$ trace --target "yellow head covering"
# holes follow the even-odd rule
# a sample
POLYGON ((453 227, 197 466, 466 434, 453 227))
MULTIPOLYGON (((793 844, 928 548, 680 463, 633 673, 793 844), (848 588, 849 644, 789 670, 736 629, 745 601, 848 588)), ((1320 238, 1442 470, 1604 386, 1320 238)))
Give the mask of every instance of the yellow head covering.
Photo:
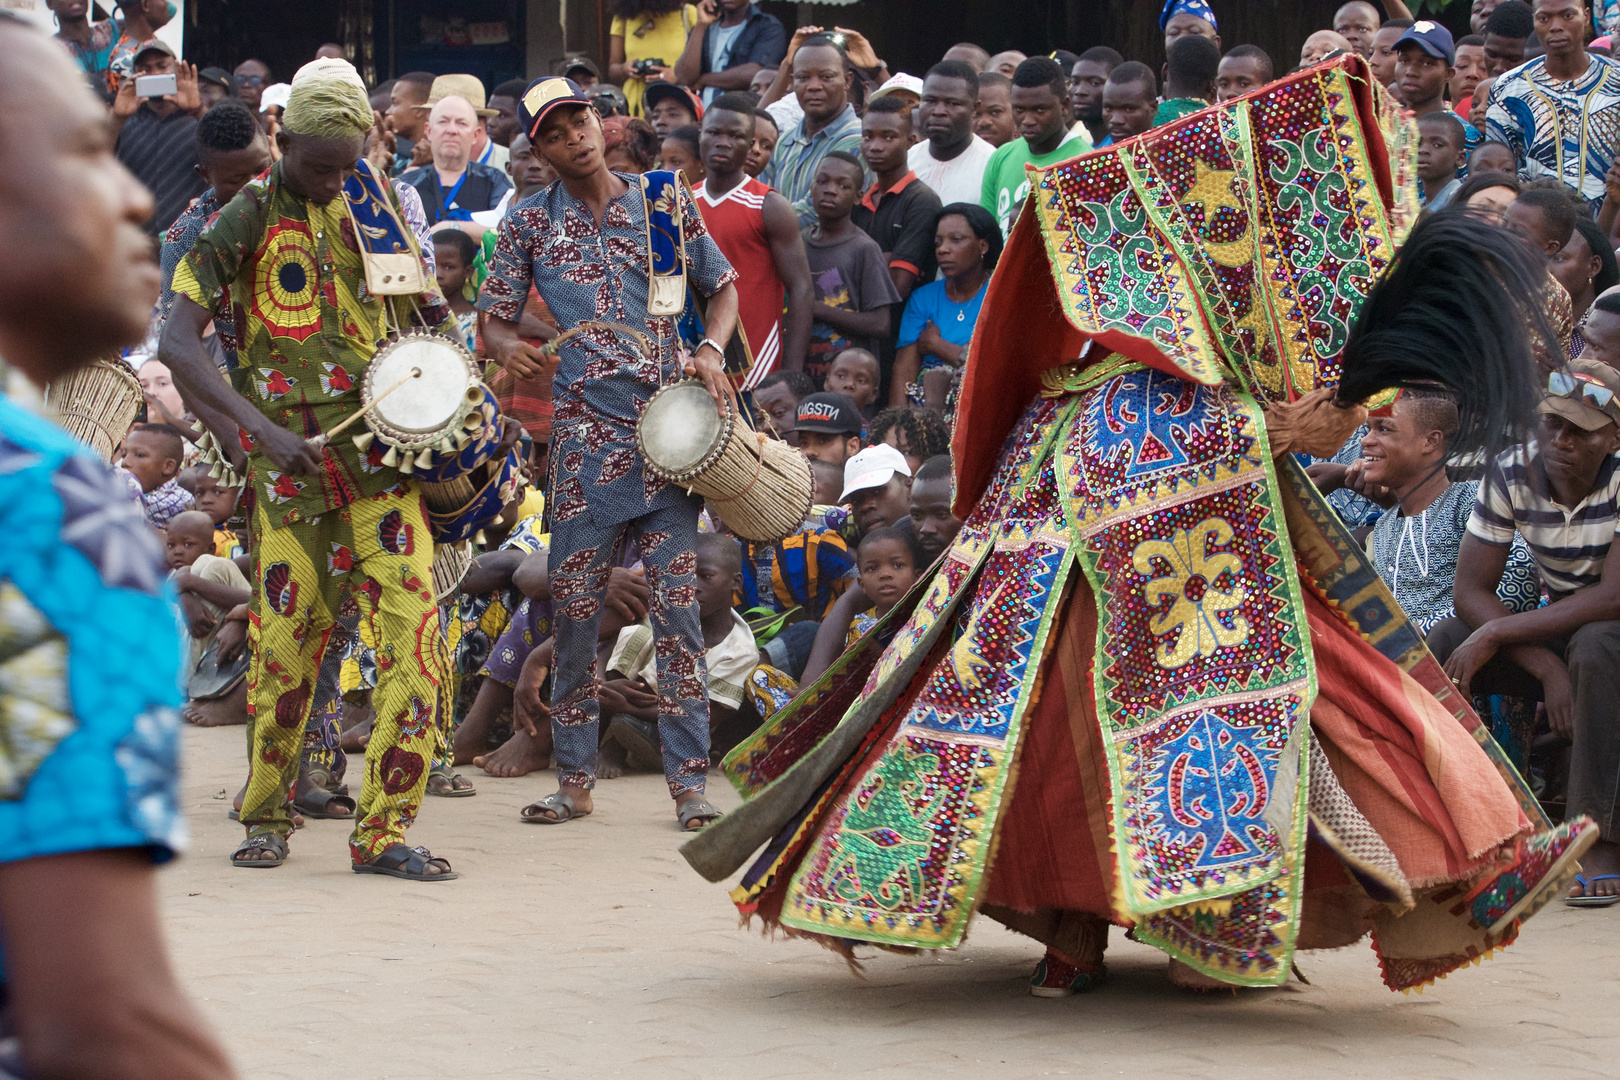
POLYGON ((323 58, 304 65, 293 78, 289 99, 282 116, 282 124, 287 133, 332 138, 362 136, 373 126, 373 115, 364 82, 349 61, 335 58, 323 58))

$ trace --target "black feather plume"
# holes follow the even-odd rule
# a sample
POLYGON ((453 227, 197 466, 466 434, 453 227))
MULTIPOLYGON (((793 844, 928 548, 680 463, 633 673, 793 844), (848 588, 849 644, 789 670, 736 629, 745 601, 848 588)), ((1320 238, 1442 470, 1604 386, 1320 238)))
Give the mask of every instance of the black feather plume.
POLYGON ((1535 349, 1548 348, 1561 358, 1563 353, 1546 313, 1547 291, 1556 284, 1549 279, 1544 258, 1523 239, 1459 210, 1429 215, 1417 224, 1392 265, 1374 286, 1351 329, 1344 349, 1338 399, 1358 403, 1387 388, 1443 385, 1457 394, 1459 423, 1452 452, 1494 452, 1527 436, 1540 394, 1541 373, 1534 360, 1535 349))

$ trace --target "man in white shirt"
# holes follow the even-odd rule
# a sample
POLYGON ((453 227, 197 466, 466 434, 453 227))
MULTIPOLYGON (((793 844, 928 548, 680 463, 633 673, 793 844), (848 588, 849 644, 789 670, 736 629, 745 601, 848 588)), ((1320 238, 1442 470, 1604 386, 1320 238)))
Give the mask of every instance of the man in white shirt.
POLYGON ((932 67, 925 77, 919 110, 926 140, 913 146, 908 154, 908 165, 918 178, 936 193, 943 204, 979 202, 985 169, 995 148, 987 141, 972 133, 971 126, 978 95, 978 78, 972 67, 961 61, 946 60, 932 67))

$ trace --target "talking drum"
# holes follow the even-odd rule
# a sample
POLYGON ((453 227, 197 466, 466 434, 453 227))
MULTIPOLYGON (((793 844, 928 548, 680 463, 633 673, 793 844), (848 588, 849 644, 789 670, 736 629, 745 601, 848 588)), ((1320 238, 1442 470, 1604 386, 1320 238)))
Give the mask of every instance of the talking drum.
POLYGON ((90 446, 105 461, 110 462, 114 451, 135 419, 144 397, 142 388, 135 374, 123 360, 115 356, 97 359, 50 383, 45 390, 45 403, 60 426, 80 441, 90 446))
POLYGON ((802 528, 813 501, 813 483, 808 461, 796 448, 757 432, 740 422, 728 405, 723 416, 701 381, 688 380, 660 389, 649 402, 637 425, 637 445, 652 474, 703 496, 732 532, 751 541, 772 543, 802 528))
POLYGON ((359 388, 368 431, 353 436, 356 447, 369 452, 374 441, 388 447, 380 461, 408 474, 427 469, 437 461, 453 458, 482 432, 487 424, 480 408, 491 398, 481 382, 477 359, 463 346, 431 331, 410 331, 378 350, 365 372, 359 388))

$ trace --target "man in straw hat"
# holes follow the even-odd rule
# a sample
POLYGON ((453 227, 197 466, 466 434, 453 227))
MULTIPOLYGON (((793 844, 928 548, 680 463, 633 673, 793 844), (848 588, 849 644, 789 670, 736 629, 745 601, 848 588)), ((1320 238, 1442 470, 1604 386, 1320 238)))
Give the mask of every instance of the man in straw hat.
POLYGON ((488 107, 484 85, 477 77, 469 74, 450 74, 436 77, 431 87, 428 104, 430 109, 446 97, 459 97, 471 104, 477 118, 471 160, 503 173, 510 158, 509 148, 493 141, 488 135, 487 122, 501 115, 500 110, 488 107))
POLYGON ((555 403, 551 517, 550 582, 558 616, 551 724, 561 790, 523 810, 524 821, 558 823, 591 813, 598 747, 598 683, 592 671, 606 580, 623 544, 635 543, 647 573, 658 671, 659 727, 667 778, 682 828, 700 828, 719 814, 703 797, 709 750, 703 640, 695 598, 697 499, 646 471, 636 444, 636 421, 656 389, 681 377, 675 325, 686 290, 680 274, 707 300, 705 337, 683 370, 702 379, 715 401, 735 405, 718 343, 730 340, 737 318, 736 273, 720 254, 679 175, 660 174, 653 190, 605 166, 603 126, 581 87, 560 75, 531 82, 519 105, 521 127, 562 180, 512 210, 502 222, 492 266, 478 305, 487 312, 486 342, 503 367, 519 379, 541 374, 542 353, 519 339, 517 323, 532 281, 563 332, 591 319, 631 326, 643 339, 609 328, 592 328, 563 345, 553 384, 555 403), (652 258, 649 235, 676 238, 675 252, 652 258))
MULTIPOLYGON (((209 1027, 182 991, 169 964, 158 912, 154 864, 171 859, 182 844, 175 761, 178 748, 178 632, 163 595, 162 550, 106 466, 30 410, 0 399, 0 527, 8 539, 0 559, 0 633, 5 641, 0 672, 0 982, 4 1029, 20 1043, 0 1048, 0 1075, 229 1080, 234 1072, 209 1027), (109 647, 108 625, 117 627, 117 647, 109 647)), ((0 12, 0 236, 10 256, 0 270, 0 345, 15 385, 41 387, 143 337, 161 278, 143 227, 153 199, 113 156, 105 106, 92 94, 68 53, 38 30, 0 12)))
MULTIPOLYGON (((248 708, 254 717, 249 779, 240 815, 249 836, 231 857, 237 867, 278 867, 285 859, 292 828, 287 799, 297 775, 304 727, 312 706, 322 661, 340 605, 356 602, 379 647, 374 729, 350 848, 355 872, 444 881, 454 876, 447 861, 408 846, 402 836, 416 816, 434 751, 432 716, 447 671, 437 612, 429 585, 432 543, 421 494, 409 478, 384 463, 376 443, 363 454, 345 435, 318 449, 307 440, 341 422, 360 406, 360 376, 392 328, 413 318, 434 326, 449 314, 426 274, 421 295, 382 298, 365 289, 364 254, 358 243, 345 207, 350 185, 392 214, 394 243, 416 248, 414 236, 400 224, 397 194, 359 157, 373 118, 363 83, 346 60, 322 59, 305 66, 293 81, 280 132, 276 135, 283 156, 265 176, 247 185, 198 239, 173 279, 177 297, 160 346, 188 402, 219 436, 239 429, 249 449, 246 493, 252 497, 253 603, 248 708), (201 347, 212 298, 227 285, 238 306, 240 364, 234 386, 224 382, 201 347)), ((359 244, 372 245, 370 226, 358 237, 359 244)))

